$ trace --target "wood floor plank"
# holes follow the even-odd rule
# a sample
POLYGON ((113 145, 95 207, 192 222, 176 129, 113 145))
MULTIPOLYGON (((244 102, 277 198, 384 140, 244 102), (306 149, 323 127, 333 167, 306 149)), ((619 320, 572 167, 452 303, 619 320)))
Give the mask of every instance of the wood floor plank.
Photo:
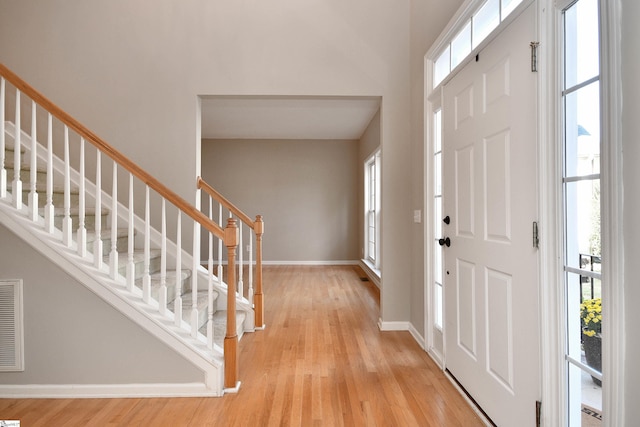
POLYGON ((482 426, 481 421, 432 360, 418 345, 408 332, 381 332, 377 325, 379 315, 379 291, 373 283, 360 280, 362 272, 351 266, 266 266, 264 270, 266 330, 244 335, 239 346, 239 373, 242 384, 238 393, 218 398, 132 399, 0 399, 0 419, 21 419, 25 426, 52 425, 79 426, 377 426, 482 426))

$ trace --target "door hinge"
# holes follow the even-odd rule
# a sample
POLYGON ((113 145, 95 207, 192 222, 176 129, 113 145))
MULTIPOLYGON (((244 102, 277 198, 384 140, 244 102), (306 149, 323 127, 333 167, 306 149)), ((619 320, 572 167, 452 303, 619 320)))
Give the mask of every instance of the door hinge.
POLYGON ((539 238, 538 223, 534 221, 533 224, 532 233, 533 231, 533 247, 538 248, 539 248, 539 238))
POLYGON ((536 401, 536 426, 539 427, 540 427, 541 423, 541 401, 536 401))
POLYGON ((531 52, 531 71, 533 72, 537 72, 537 50, 540 43, 538 42, 530 42, 531 52))

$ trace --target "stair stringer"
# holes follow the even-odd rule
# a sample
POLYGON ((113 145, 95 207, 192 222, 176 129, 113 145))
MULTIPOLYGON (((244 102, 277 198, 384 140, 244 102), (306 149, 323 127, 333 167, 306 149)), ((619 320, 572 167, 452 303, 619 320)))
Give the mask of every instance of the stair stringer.
MULTIPOLYGON (((83 258, 78 255, 75 241, 70 248, 61 243, 62 233, 56 229, 52 235, 44 231, 44 221, 41 217, 37 223, 33 223, 28 216, 28 208, 16 209, 10 204, 12 196, 0 200, 0 222, 27 243, 120 312, 203 371, 204 376, 202 384, 180 393, 180 395, 207 396, 220 396, 224 394, 224 363, 222 349, 214 344, 214 350, 209 350, 203 340, 190 337, 189 325, 183 321, 181 327, 176 326, 171 315, 162 316, 152 305, 143 303, 141 291, 129 292, 126 288, 126 281, 121 277, 117 280, 110 279, 107 265, 98 270, 93 264, 92 254, 83 258)), ((175 395, 171 392, 167 395, 175 395)))
MULTIPOLYGON (((237 297, 236 302, 237 310, 247 312, 243 325, 244 332, 255 332, 255 313, 252 305, 245 297, 237 297)), ((226 310, 227 285, 213 274, 213 287, 220 295, 216 302, 216 310, 226 310)), ((64 176, 65 166, 64 161, 54 154, 52 156, 52 168, 55 176, 59 177, 64 176)), ((95 203, 96 185, 85 176, 85 190, 87 201, 95 203)), ((31 136, 22 130, 21 135, 21 144, 25 152, 24 158, 29 158, 31 150, 31 136)), ((129 219, 129 208, 118 201, 117 212, 119 221, 126 224, 129 219)), ((162 234, 154 228, 150 228, 150 242, 157 247, 162 246, 162 234)), ((144 219, 134 213, 134 228, 140 236, 144 234, 145 226, 144 219)), ((166 240, 167 255, 173 259, 177 259, 178 247, 174 241, 166 240)), ((37 147, 36 154, 38 161, 46 164, 47 160, 46 153, 46 147, 36 141, 37 147)), ((69 173, 70 182, 72 186, 79 187, 81 178, 80 173, 71 167, 69 173)), ((113 196, 101 189, 101 199, 103 207, 111 209, 113 196)), ((208 285, 208 271, 200 265, 198 271, 198 283, 208 285)), ((183 265, 193 266, 193 255, 181 248, 181 257, 183 265)), ((13 122, 5 121, 5 132, 15 141, 15 126, 13 122)), ((198 285, 199 289, 206 289, 206 287, 198 285)))

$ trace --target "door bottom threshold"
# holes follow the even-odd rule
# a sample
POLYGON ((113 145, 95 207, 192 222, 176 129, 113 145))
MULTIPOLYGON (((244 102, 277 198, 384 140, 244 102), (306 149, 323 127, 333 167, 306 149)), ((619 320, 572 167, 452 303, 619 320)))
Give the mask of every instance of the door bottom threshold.
POLYGON ((487 426, 496 427, 497 426, 488 415, 469 393, 448 369, 445 368, 445 375, 472 407, 474 411, 481 419, 487 426))

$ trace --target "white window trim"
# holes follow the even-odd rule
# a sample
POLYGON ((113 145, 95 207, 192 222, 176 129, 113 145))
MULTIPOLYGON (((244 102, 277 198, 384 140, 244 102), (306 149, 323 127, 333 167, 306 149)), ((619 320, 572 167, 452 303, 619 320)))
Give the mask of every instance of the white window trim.
MULTIPOLYGON (((446 338, 443 333, 442 349, 436 348, 434 336, 435 318, 431 312, 435 299, 435 291, 434 287, 435 279, 433 260, 434 256, 433 243, 436 239, 434 227, 434 175, 431 171, 433 166, 434 152, 433 140, 434 136, 434 113, 441 108, 443 93, 441 85, 425 100, 424 117, 424 135, 425 147, 423 151, 424 159, 424 197, 424 229, 423 249, 425 254, 424 271, 425 288, 424 297, 425 346, 424 348, 441 369, 444 369, 445 358, 446 338)), ((426 71, 424 80, 428 80, 427 75, 434 70, 429 59, 425 57, 424 66, 426 71)), ((443 307, 443 319, 444 317, 444 305, 443 307)))
POLYGON ((365 197, 364 204, 364 228, 363 243, 364 247, 363 260, 366 263, 379 275, 381 260, 381 204, 381 151, 378 149, 375 153, 365 160, 364 165, 365 197), (368 234, 369 222, 370 178, 370 171, 369 167, 373 161, 375 164, 375 175, 376 194, 375 201, 376 205, 375 210, 375 247, 374 262, 372 262, 369 256, 368 234))
POLYGON ((624 366, 624 252, 622 176, 623 161, 622 156, 621 119, 622 113, 621 38, 621 16, 620 3, 616 1, 601 1, 601 43, 603 47, 601 54, 601 107, 604 112, 601 125, 602 133, 607 143, 603 145, 601 153, 601 182, 603 207, 602 212, 602 249, 606 262, 603 266, 603 282, 611 285, 603 288, 603 309, 608 315, 608 321, 603 323, 603 375, 606 379, 603 383, 603 411, 606 415, 605 425, 626 425, 624 411, 624 366))
MULTIPOLYGON (((563 425, 567 417, 566 363, 563 358, 565 335, 557 326, 564 324, 562 287, 550 285, 563 283, 562 246, 561 231, 562 227, 561 170, 561 122, 560 94, 562 78, 558 71, 562 53, 560 49, 549 49, 544 46, 561 46, 561 11, 575 0, 538 0, 540 38, 539 133, 544 143, 539 144, 540 172, 540 193, 541 242, 555 242, 547 245, 541 243, 541 303, 542 425, 563 425)), ((625 425, 624 406, 624 318, 622 188, 621 96, 620 6, 618 2, 601 1, 601 84, 602 136, 607 143, 601 146, 602 225, 602 252, 607 261, 603 265, 603 282, 618 285, 603 286, 603 309, 608 313, 607 322, 603 322, 603 359, 602 372, 606 380, 602 383, 604 425, 625 425)))

